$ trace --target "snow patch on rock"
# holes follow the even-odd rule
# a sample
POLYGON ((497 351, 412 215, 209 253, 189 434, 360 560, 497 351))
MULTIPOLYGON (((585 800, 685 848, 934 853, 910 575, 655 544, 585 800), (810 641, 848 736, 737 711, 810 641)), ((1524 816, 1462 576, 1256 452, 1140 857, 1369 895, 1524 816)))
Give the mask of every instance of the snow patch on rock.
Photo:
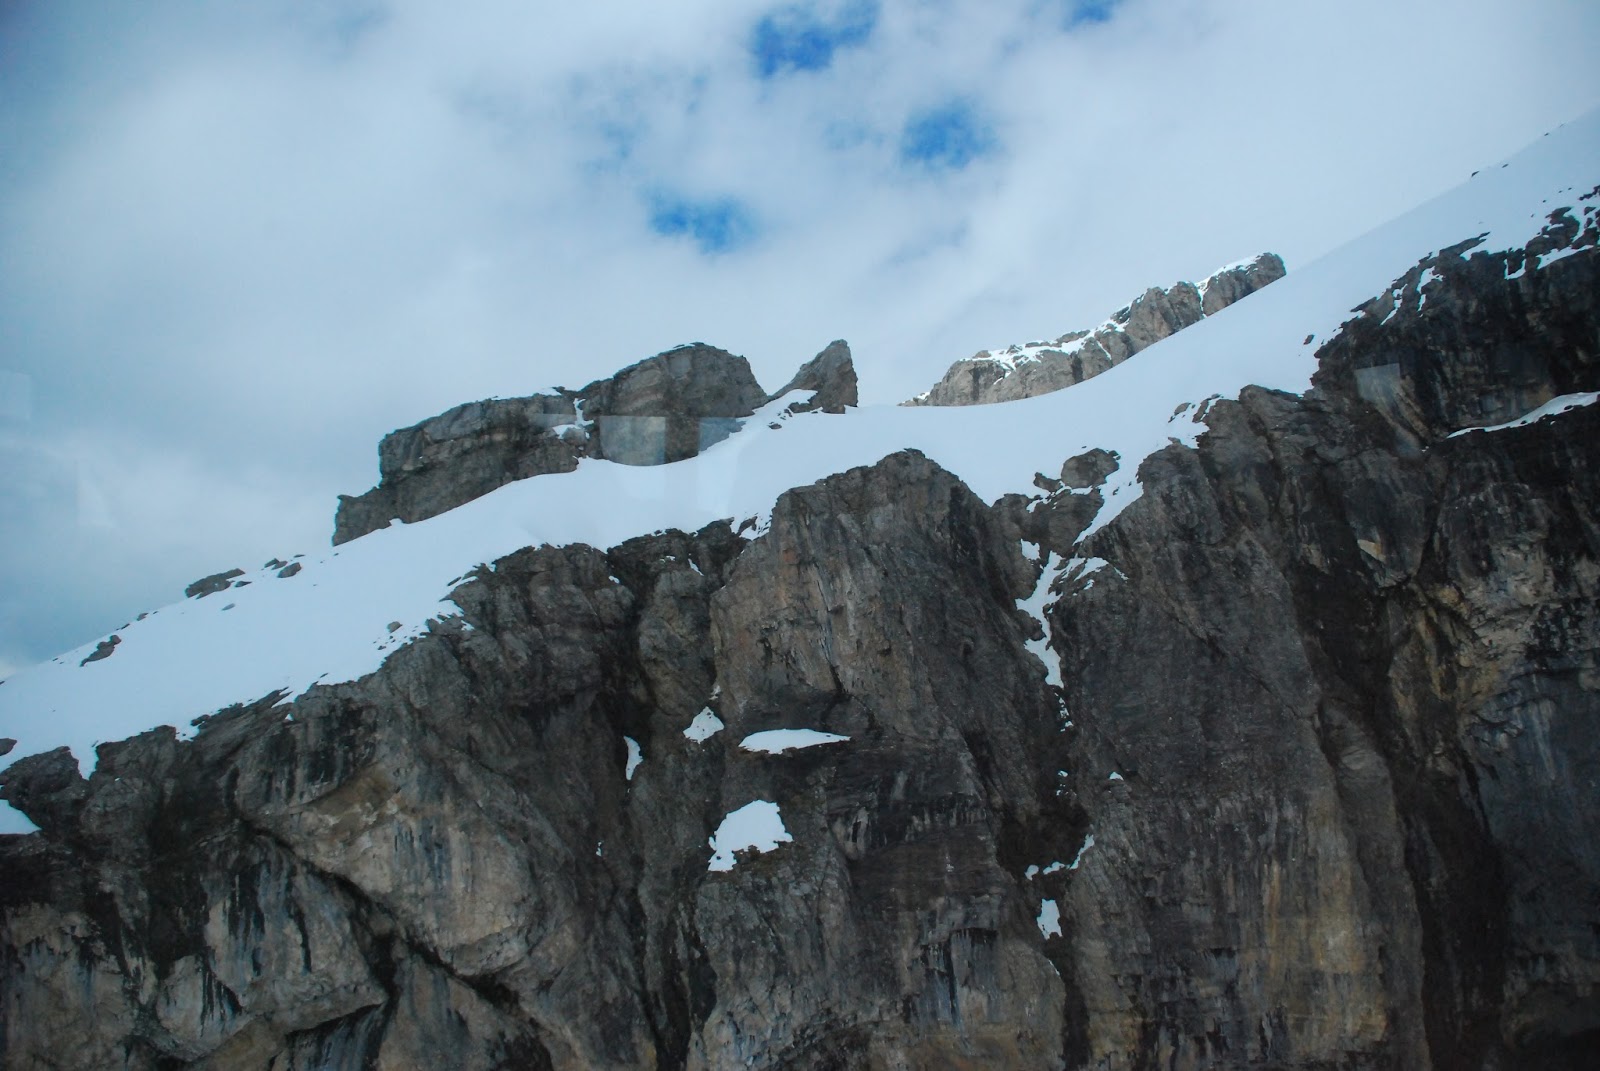
POLYGON ((724 723, 707 707, 697 714, 688 727, 683 731, 683 735, 690 740, 700 744, 724 728, 724 723))
POLYGON ((778 729, 758 732, 745 737, 739 746, 745 751, 775 754, 829 744, 847 742, 850 737, 811 729, 778 729))
POLYGON ((779 807, 775 802, 757 799, 727 814, 708 843, 713 851, 707 870, 715 872, 731 871, 737 862, 736 852, 747 850, 763 853, 775 850, 780 843, 791 842, 793 838, 783 825, 779 807))
POLYGON ((1581 392, 1556 397, 1520 417, 1498 425, 1469 427, 1450 433, 1449 438, 1453 438, 1473 432, 1495 432, 1528 426, 1548 417, 1554 417, 1575 409, 1594 404, 1600 397, 1600 392, 1581 392))

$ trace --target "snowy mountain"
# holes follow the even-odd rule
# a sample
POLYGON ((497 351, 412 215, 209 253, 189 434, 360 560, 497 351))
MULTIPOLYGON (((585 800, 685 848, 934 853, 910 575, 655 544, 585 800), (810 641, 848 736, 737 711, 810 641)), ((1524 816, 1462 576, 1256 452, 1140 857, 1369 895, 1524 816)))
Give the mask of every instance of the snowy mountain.
POLYGON ((12 837, 0 838, 0 1005, 8 1067, 1207 1067, 1572 1067, 1600 1027, 1600 751, 1586 725, 1600 710, 1599 519, 1600 113, 1559 130, 1450 193, 1063 390, 999 404, 852 408, 817 374, 769 397, 722 363, 727 405, 653 410, 693 368, 669 352, 583 390, 453 411, 386 439, 384 480, 337 548, 239 573, 0 684, 0 732, 15 763, 0 776, 12 837), (669 420, 714 420, 716 434, 678 433, 669 420), (655 403, 618 402, 626 379, 655 403), (681 445, 646 451, 640 428, 681 445))

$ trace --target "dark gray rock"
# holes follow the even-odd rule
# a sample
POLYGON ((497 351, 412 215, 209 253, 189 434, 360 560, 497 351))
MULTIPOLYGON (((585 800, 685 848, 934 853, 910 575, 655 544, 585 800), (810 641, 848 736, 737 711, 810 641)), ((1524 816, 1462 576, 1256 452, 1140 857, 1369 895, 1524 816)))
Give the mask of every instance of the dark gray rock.
POLYGON ((816 391, 815 396, 808 402, 796 404, 791 408, 796 412, 819 410, 831 413, 842 413, 846 407, 858 405, 857 378, 848 344, 843 340, 835 340, 804 365, 788 383, 770 396, 769 401, 779 398, 793 390, 816 391))
POLYGON ((244 575, 244 570, 236 568, 207 576, 193 582, 185 588, 185 597, 200 598, 225 590, 230 587, 234 578, 244 575))
MULTIPOLYGON (((515 480, 574 469, 582 456, 636 465, 664 464, 690 457, 736 431, 744 418, 770 399, 756 381, 745 359, 701 342, 663 352, 575 391, 466 404, 385 437, 380 446, 380 483, 362 496, 340 496, 334 539, 336 545, 399 520, 408 523, 429 518, 515 480)), ((836 340, 805 365, 778 396, 794 388, 818 392, 812 402, 794 407, 796 412, 818 408, 835 413, 857 403, 856 378, 847 343, 836 340)))
POLYGON ((510 481, 547 472, 569 471, 576 467, 578 453, 551 430, 576 421, 573 399, 564 395, 537 395, 526 398, 468 403, 385 437, 379 447, 380 485, 360 496, 340 496, 334 543, 338 544, 399 520, 410 522, 425 519, 493 490, 510 481))
POLYGON ((85 666, 91 662, 99 661, 109 657, 114 652, 116 647, 122 641, 119 635, 113 635, 106 640, 99 641, 93 652, 80 661, 80 667, 85 666))
POLYGON ((629 367, 607 379, 594 382, 578 393, 584 400, 584 418, 594 420, 596 441, 590 448, 591 455, 627 464, 662 464, 690 457, 738 429, 738 419, 749 415, 767 399, 744 359, 701 342, 670 350, 629 367))
POLYGON ((80 774, 77 761, 68 748, 62 747, 51 751, 22 758, 11 764, 0 776, 0 796, 42 829, 64 830, 72 828, 74 817, 86 794, 86 783, 80 774))
MULTIPOLYGON (((724 526, 634 539, 607 554, 583 547, 518 551, 457 590, 472 631, 448 624, 399 651, 367 681, 310 691, 285 712, 272 696, 206 720, 190 744, 158 732, 103 751, 94 777, 72 781, 65 753, 16 765, 4 775, 8 794, 74 849, 85 883, 112 891, 95 909, 120 942, 116 971, 164 980, 145 991, 117 984, 104 1029, 161 1058, 239 1067, 295 1058, 307 1030, 341 1038, 355 1067, 378 1056, 410 1065, 448 1050, 452 1066, 833 1066, 883 1062, 1049 1065, 1059 1044, 1065 996, 1014 876, 1016 845, 1062 838, 1033 827, 1058 811, 1051 774, 1035 764, 1057 747, 1055 702, 1029 654, 1013 599, 1031 588, 1034 574, 980 500, 920 455, 901 455, 783 497, 766 534, 752 544, 724 526), (760 797, 778 801, 793 843, 710 873, 708 840, 725 813, 760 797), (788 725, 848 733, 849 745, 774 757, 740 751, 746 733, 788 725), (705 743, 685 739, 682 729, 710 703, 728 726, 705 743), (624 735, 640 743, 645 762, 629 780, 624 735), (309 949, 304 957, 280 951, 283 935, 309 949)), ((100 950, 42 877, 29 887, 58 972, 103 972, 100 950)), ((19 1060, 85 1011, 81 1000, 30 987, 29 1030, 8 1035, 19 1060)))
POLYGON ((1109 560, 1092 585, 1069 583, 1050 615, 1080 749, 1068 766, 1096 840, 1063 892, 1075 930, 1072 972, 1088 1006, 1086 1064, 1197 1067, 1223 1062, 1288 1066, 1580 1067, 1599 1021, 1592 998, 1600 972, 1599 746, 1581 728, 1600 716, 1596 485, 1594 410, 1516 431, 1445 438, 1454 428, 1596 382, 1600 256, 1575 257, 1508 283, 1505 257, 1448 255, 1425 304, 1389 319, 1364 313, 1322 350, 1317 389, 1302 399, 1255 390, 1214 407, 1198 450, 1168 448, 1140 469, 1145 495, 1075 552, 1109 560), (1363 393, 1361 369, 1393 361, 1389 390, 1363 393))
POLYGON ((1069 489, 1082 489, 1098 487, 1121 466, 1115 453, 1099 448, 1094 448, 1063 463, 1060 473, 1060 482, 1069 489))
POLYGON ((333 541, 336 545, 388 525, 396 518, 408 523, 432 517, 517 479, 573 470, 584 455, 637 465, 661 464, 689 457, 738 429, 738 421, 767 400, 744 359, 699 342, 661 353, 576 391, 470 403, 386 436, 379 447, 380 483, 361 496, 340 496, 333 541))

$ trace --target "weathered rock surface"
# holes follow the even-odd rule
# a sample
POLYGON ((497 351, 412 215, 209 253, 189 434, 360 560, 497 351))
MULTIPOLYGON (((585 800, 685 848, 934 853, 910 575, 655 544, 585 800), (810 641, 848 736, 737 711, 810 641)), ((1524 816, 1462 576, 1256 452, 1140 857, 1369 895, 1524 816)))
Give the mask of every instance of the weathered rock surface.
POLYGON ((836 414, 858 404, 857 378, 848 344, 843 340, 835 340, 804 365, 786 385, 774 393, 769 400, 773 400, 795 390, 812 391, 816 392, 811 401, 799 403, 791 407, 796 412, 819 410, 836 414))
POLYGON ((1600 406, 1506 431, 1449 433, 1510 420, 1551 397, 1600 385, 1600 259, 1590 229, 1552 222, 1554 247, 1586 250, 1536 269, 1458 247, 1424 261, 1323 346, 1316 388, 1302 398, 1254 389, 1205 410, 1210 432, 1142 463, 1143 496, 1085 540, 1104 481, 1123 459, 1093 450, 1040 477, 1040 494, 986 504, 923 456, 907 452, 784 495, 754 539, 720 526, 641 537, 612 549, 530 547, 479 571, 453 595, 465 613, 394 653, 375 675, 278 705, 276 693, 208 719, 191 742, 163 729, 105 746, 86 780, 63 751, 15 762, 0 785, 43 831, 0 840, 0 1035, 6 1066, 22 1068, 1212 1068, 1588 1068, 1600 1031, 1600 406), (775 803, 790 840, 713 872, 709 840, 727 814, 757 799, 775 803), (775 728, 818 729, 849 740, 770 756, 739 748, 747 734, 775 728), (1059 690, 1026 644, 1045 638, 1062 667, 1059 690), (1047 583, 1046 632, 1016 606, 1047 583), (683 731, 705 710, 724 728, 699 740, 683 731))
POLYGON ((79 665, 83 666, 93 662, 102 660, 111 656, 121 641, 120 636, 114 634, 107 639, 98 642, 94 651, 80 661, 79 665))
POLYGON ((1506 419, 1552 396, 1593 386, 1600 371, 1600 258, 1589 254, 1507 282, 1506 258, 1443 253, 1395 284, 1410 306, 1388 322, 1369 311, 1322 351, 1318 387, 1304 399, 1253 390, 1214 407, 1198 451, 1172 447, 1144 463, 1145 496, 1073 553, 1109 562, 1090 577, 1067 578, 1050 618, 1079 742, 1072 784, 1089 816, 1096 843, 1060 893, 1075 927, 1072 975, 1088 1009, 1080 1058, 1090 1066, 1583 1067, 1600 1028, 1600 745, 1588 730, 1600 714, 1600 538, 1594 409, 1519 430, 1448 437, 1455 428, 1506 419), (1419 310, 1415 280, 1430 267, 1437 276, 1419 310))
MULTIPOLYGON (((666 351, 574 391, 468 403, 385 437, 379 447, 380 483, 361 496, 340 496, 333 542, 339 544, 388 525, 396 518, 408 523, 434 516, 515 480, 574 469, 580 457, 601 458, 632 465, 664 464, 690 457, 736 431, 740 420, 770 399, 755 379, 745 359, 700 342, 666 351)), ((833 413, 856 404, 856 379, 847 344, 838 340, 807 363, 785 389, 818 390, 817 398, 796 410, 821 408, 833 413)))
POLYGON ((1106 371, 1134 354, 1284 276, 1283 260, 1268 252, 1248 262, 1222 269, 1199 285, 1181 281, 1168 289, 1152 288, 1092 331, 1073 331, 1051 341, 1014 345, 1002 351, 984 351, 952 365, 937 385, 905 404, 946 406, 982 404, 1040 395, 1068 387, 1106 371))
POLYGON ((1267 252, 1245 262, 1226 267, 1213 274, 1199 286, 1203 314, 1209 316, 1284 276, 1285 268, 1281 258, 1267 252))
POLYGON ((235 578, 244 575, 244 569, 234 568, 198 579, 186 586, 184 595, 190 598, 200 598, 225 590, 231 586, 235 578))
POLYGON ((434 516, 515 480, 574 469, 580 456, 602 457, 628 464, 658 464, 691 456, 736 428, 735 418, 747 416, 766 400, 745 359, 699 342, 664 352, 576 391, 468 403, 385 437, 379 447, 380 483, 361 496, 340 496, 334 539, 336 545, 387 525, 396 518, 408 523, 434 516))
POLYGON ((1065 992, 1039 941, 1012 856, 1059 807, 1039 757, 1060 749, 1055 702, 1022 642, 1029 626, 1013 605, 1033 584, 1031 568, 971 491, 918 455, 902 455, 785 496, 761 539, 748 543, 726 526, 638 539, 605 553, 585 547, 523 551, 482 572, 456 592, 467 616, 408 646, 365 682, 314 690, 285 710, 270 697, 209 720, 189 745, 162 731, 101 749, 98 769, 85 781, 64 750, 14 764, 3 791, 46 831, 2 849, 36 865, 8 890, 12 957, 6 979, 15 1060, 46 1060, 54 1031, 104 1004, 93 1054, 41 1066, 162 1066, 165 1060, 219 1067, 294 1066, 317 1046, 344 1045, 350 1065, 413 1066, 447 1053, 452 1067, 814 1067, 904 1063, 1049 1064, 1060 1047, 1065 992), (708 841, 723 814, 757 798, 777 801, 794 842, 724 873, 708 872, 708 841), (822 728, 851 738, 828 754, 754 755, 736 747, 747 733, 783 726, 822 728), (682 730, 709 703, 727 726, 707 743, 689 741, 682 730), (626 776, 624 735, 642 745, 643 766, 626 776))
POLYGON ((627 464, 661 464, 689 457, 737 430, 737 418, 749 415, 767 399, 744 359, 699 343, 671 350, 625 369, 612 377, 592 383, 578 392, 586 420, 594 422, 587 454, 627 464))

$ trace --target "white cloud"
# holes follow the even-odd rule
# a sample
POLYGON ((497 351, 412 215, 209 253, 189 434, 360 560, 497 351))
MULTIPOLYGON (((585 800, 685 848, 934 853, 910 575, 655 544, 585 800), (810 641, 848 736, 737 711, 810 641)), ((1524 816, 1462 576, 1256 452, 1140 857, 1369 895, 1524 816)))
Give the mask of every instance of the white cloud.
MULTIPOLYGON (((752 44, 762 16, 807 5, 693 2, 553 8, 496 0, 463 4, 283 3, 264 5, 186 4, 89 13, 75 5, 32 5, 0 17, 19 60, 0 75, 0 132, 17 151, 0 176, 0 337, 9 373, 30 377, 32 419, 8 418, 6 434, 32 451, 66 455, 92 441, 119 458, 100 480, 109 517, 138 516, 99 543, 35 503, 4 527, 7 541, 121 564, 118 583, 58 569, 44 581, 6 565, 0 583, 29 589, 5 614, 46 619, 69 603, 108 627, 158 594, 150 577, 220 568, 269 531, 279 552, 326 539, 334 493, 370 486, 379 436, 466 399, 580 383, 679 342, 702 339, 746 354, 770 386, 835 336, 852 341, 868 398, 895 401, 925 387, 956 357, 1093 322, 1139 291, 1269 247, 1296 265, 1461 179, 1600 99, 1593 53, 1600 13, 1588 0, 1400 2, 1291 5, 1263 0, 1123 0, 1108 19, 1064 30, 1074 5, 1033 0, 884 0, 870 25, 813 67, 779 64, 765 79, 752 44), (962 167, 908 168, 901 156, 908 121, 963 101, 993 140, 962 167), (752 227, 742 245, 708 256, 692 225, 676 236, 651 229, 652 210, 669 201, 734 205, 752 227)), ((829 26, 845 25, 848 4, 817 9, 829 26)))

